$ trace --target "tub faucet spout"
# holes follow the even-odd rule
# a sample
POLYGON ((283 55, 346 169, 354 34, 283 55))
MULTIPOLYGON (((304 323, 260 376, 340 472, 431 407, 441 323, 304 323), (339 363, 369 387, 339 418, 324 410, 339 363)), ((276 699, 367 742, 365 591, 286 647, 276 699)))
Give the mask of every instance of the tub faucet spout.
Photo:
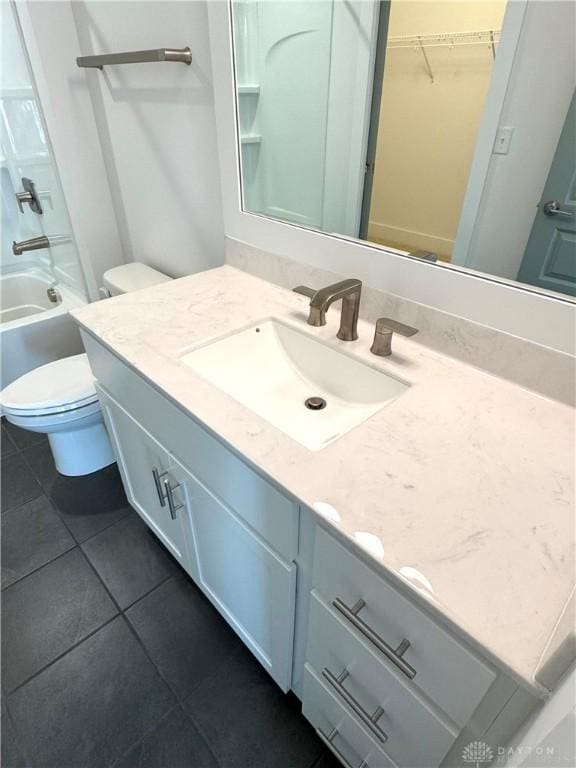
POLYGON ((71 242, 71 237, 64 235, 57 235, 48 237, 44 235, 41 236, 17 242, 18 241, 13 241, 12 248, 13 255, 20 255, 28 251, 43 249, 48 249, 52 247, 71 242))

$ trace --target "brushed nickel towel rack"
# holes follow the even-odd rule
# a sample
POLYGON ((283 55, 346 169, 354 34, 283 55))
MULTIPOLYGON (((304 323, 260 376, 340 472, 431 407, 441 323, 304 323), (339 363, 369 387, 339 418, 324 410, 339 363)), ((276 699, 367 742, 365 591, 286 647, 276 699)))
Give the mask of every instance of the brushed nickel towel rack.
POLYGON ((77 57, 76 62, 78 67, 103 69, 103 67, 109 65, 142 63, 155 62, 176 62, 190 65, 192 60, 192 54, 189 46, 181 49, 175 48, 165 48, 87 56, 77 57))

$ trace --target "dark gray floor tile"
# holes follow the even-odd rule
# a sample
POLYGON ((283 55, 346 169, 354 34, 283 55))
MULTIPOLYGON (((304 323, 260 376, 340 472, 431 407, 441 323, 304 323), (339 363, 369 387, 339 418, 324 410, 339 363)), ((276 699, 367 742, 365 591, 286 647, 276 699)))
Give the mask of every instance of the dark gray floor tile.
POLYGON ((217 762, 200 734, 189 718, 177 707, 166 715, 156 727, 115 764, 113 768, 219 768, 217 762))
POLYGON ((15 731, 6 709, 4 701, 2 701, 2 709, 0 725, 1 734, 0 743, 1 748, 0 765, 4 768, 25 768, 26 763, 19 747, 15 731))
POLYGON ((49 443, 31 447, 24 451, 23 455, 46 493, 52 499, 63 519, 77 541, 82 542, 120 520, 131 512, 122 484, 116 463, 89 475, 78 477, 69 477, 61 475, 56 471, 49 443))
POLYGON ((30 469, 19 453, 2 459, 1 464, 1 500, 2 512, 9 510, 41 495, 42 489, 34 477, 30 469))
POLYGON ((2 563, 2 588, 6 587, 62 554, 76 545, 74 540, 45 496, 35 499, 2 515, 1 529, 2 535, 1 545, 2 563))
POLYGON ((296 709, 289 697, 283 694, 249 651, 242 647, 216 674, 204 681, 183 704, 184 708, 192 717, 220 764, 228 768, 301 768, 310 766, 322 755, 323 748, 312 728, 296 709))
POLYGON ((47 442, 47 435, 44 433, 31 432, 31 431, 22 429, 5 420, 4 425, 16 446, 21 450, 33 445, 45 442, 47 442))
POLYGON ((125 753, 130 747, 144 737, 175 704, 174 698, 122 618, 118 617, 8 697, 8 706, 12 715, 26 755, 36 765, 45 768, 103 768, 125 753))
POLYGON ((311 768, 342 768, 342 763, 330 752, 326 749, 319 759, 311 768))
POLYGON ((74 549, 41 568, 4 591, 2 598, 2 661, 3 685, 6 691, 11 691, 112 618, 118 611, 105 589, 79 549, 74 549))
POLYGON ((16 448, 3 421, 1 428, 0 446, 1 448, 1 457, 4 458, 15 453, 16 448))
POLYGON ((34 475, 39 482, 46 493, 49 494, 55 481, 60 476, 56 469, 49 443, 45 442, 28 448, 22 453, 25 459, 31 468, 34 475))
POLYGON ((121 608, 126 608, 170 576, 180 572, 179 566, 164 549, 137 515, 131 515, 110 527, 82 544, 82 548, 121 608))
POLYGON ((165 679, 179 698, 184 699, 195 689, 204 678, 213 674, 239 646, 241 642, 232 630, 188 578, 183 574, 167 581, 130 608, 126 615, 165 679))

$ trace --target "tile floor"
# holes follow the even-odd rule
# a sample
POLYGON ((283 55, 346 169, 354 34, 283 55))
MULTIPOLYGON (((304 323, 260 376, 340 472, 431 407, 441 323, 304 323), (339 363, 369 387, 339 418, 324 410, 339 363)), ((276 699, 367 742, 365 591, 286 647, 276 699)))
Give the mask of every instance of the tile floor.
POLYGON ((300 712, 299 702, 293 695, 283 695, 227 625, 127 504, 115 465, 85 478, 64 478, 56 472, 46 439, 2 423, 2 644, 2 768, 317 768, 336 768, 337 762, 327 754, 300 712))

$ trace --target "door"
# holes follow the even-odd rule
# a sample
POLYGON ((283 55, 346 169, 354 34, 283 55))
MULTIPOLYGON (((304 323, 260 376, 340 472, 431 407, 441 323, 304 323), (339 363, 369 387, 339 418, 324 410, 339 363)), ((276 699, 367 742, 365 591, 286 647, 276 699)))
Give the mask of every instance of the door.
POLYGON ((194 577, 196 571, 192 557, 187 486, 184 480, 182 468, 171 459, 170 454, 117 403, 97 386, 98 394, 107 428, 113 445, 126 494, 131 505, 181 565, 194 577))
POLYGON ((545 186, 542 199, 539 205, 517 279, 522 282, 571 295, 576 295, 576 94, 572 100, 545 186))
POLYGON ((196 581, 207 596, 283 690, 289 690, 291 682, 296 580, 296 565, 283 560, 262 541, 230 510, 225 506, 200 482, 193 480, 188 485, 197 571, 196 581))

